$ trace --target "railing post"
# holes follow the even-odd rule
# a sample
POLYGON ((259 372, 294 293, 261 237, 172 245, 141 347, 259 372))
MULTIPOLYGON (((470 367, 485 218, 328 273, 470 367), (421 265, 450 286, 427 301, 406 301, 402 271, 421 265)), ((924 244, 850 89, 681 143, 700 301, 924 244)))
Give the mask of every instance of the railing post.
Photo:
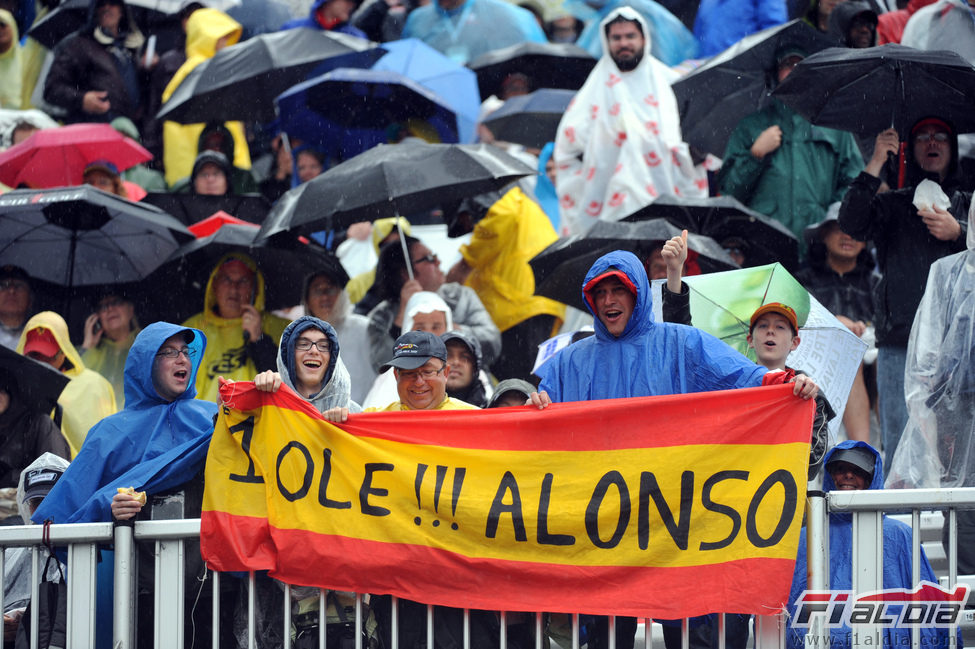
POLYGON ((133 540, 134 524, 118 522, 114 528, 115 561, 113 606, 114 610, 113 623, 113 649, 135 649, 134 634, 136 580, 135 551, 133 540))
MULTIPOLYGON (((825 493, 819 489, 807 490, 806 526, 807 589, 817 591, 825 591, 830 587, 829 580, 828 516, 826 508, 825 493)), ((811 615, 805 642, 807 647, 829 647, 829 633, 825 626, 826 613, 818 612, 811 615)))
MULTIPOLYGON (((855 511, 853 515, 852 532, 853 537, 852 560, 852 588, 854 597, 862 593, 881 590, 883 586, 883 513, 879 511, 855 511)), ((853 645, 858 646, 880 646, 880 629, 878 625, 864 624, 859 626, 854 632, 853 645)))

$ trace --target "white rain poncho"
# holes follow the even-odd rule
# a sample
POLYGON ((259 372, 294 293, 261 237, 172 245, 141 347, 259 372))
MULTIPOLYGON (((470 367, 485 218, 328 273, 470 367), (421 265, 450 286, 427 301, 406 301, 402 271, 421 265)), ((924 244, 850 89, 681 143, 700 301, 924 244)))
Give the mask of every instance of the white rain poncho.
POLYGON ((693 164, 688 147, 682 140, 677 102, 670 86, 677 74, 651 55, 650 32, 642 16, 630 7, 622 7, 608 14, 599 27, 604 53, 562 117, 556 139, 554 157, 558 168, 556 185, 560 203, 562 229, 568 234, 583 233, 597 220, 619 220, 665 194, 689 197, 706 197, 708 185, 705 172, 693 164), (645 37, 644 55, 636 69, 622 73, 610 56, 605 26, 618 16, 639 22, 645 37))
POLYGON ((972 226, 975 212, 970 208, 966 251, 942 258, 931 266, 924 295, 918 308, 909 340, 905 373, 905 390, 909 419, 892 461, 887 482, 888 488, 975 487, 975 230, 972 226))

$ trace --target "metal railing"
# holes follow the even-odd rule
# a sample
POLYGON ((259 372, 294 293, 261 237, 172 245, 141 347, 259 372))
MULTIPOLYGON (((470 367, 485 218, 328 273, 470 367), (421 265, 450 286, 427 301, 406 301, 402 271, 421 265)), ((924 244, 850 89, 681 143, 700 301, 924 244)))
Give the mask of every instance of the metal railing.
MULTIPOLYGON (((49 542, 55 546, 66 546, 67 649, 95 648, 97 565, 99 547, 114 544, 113 648, 126 649, 136 646, 137 606, 137 543, 154 543, 153 645, 157 647, 180 649, 184 646, 185 608, 184 572, 186 543, 199 538, 200 520, 141 521, 132 526, 104 523, 49 526, 49 542)), ((883 588, 882 513, 909 512, 912 517, 912 573, 915 586, 920 580, 921 511, 943 508, 951 529, 946 584, 952 587, 957 581, 956 509, 975 509, 975 488, 970 489, 869 491, 809 492, 807 511, 809 589, 828 590, 828 512, 851 512, 853 516, 853 590, 859 593, 883 588)), ((37 602, 44 542, 42 526, 0 527, 0 547, 31 547, 32 601, 37 602)), ((755 649, 779 649, 786 646, 786 615, 755 616, 755 649)), ((221 648, 221 575, 209 570, 212 636, 196 645, 221 648)), ((254 573, 246 575, 247 645, 256 648, 257 599, 254 573)), ((292 611, 291 588, 285 584, 281 615, 283 647, 291 647, 292 611)), ((354 649, 363 649, 363 626, 364 596, 355 595, 354 649)), ((318 647, 327 648, 326 591, 319 591, 318 647)), ((535 649, 545 648, 545 613, 533 613, 535 649)), ((642 640, 645 649, 652 649, 656 634, 650 620, 645 620, 637 634, 637 645, 642 640)), ((434 607, 426 607, 426 647, 434 647, 434 607)), ((398 608, 393 600, 390 649, 399 649, 398 608)), ((578 614, 571 616, 571 646, 563 649, 579 649, 580 623, 578 614)), ((463 611, 463 648, 470 648, 471 612, 463 611)), ((500 612, 499 647, 507 647, 507 614, 500 612)), ((31 606, 31 647, 37 647, 37 606, 31 606)), ((608 649, 615 649, 614 618, 610 618, 608 649)), ((682 624, 682 647, 689 647, 688 621, 682 624)), ((724 647, 724 621, 721 617, 718 632, 719 647, 724 647)), ((827 636, 829 630, 813 625, 809 633, 827 636)), ((7 573, 0 555, 0 588, 7 573)))

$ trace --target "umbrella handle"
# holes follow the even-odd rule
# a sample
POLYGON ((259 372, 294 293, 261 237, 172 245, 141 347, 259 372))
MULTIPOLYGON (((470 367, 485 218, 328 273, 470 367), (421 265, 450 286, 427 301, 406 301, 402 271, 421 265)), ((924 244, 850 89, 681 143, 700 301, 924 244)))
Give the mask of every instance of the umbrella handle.
POLYGON ((399 238, 409 279, 411 281, 415 278, 409 253, 405 239, 403 235, 405 234, 400 227, 400 216, 397 214, 395 223, 400 235, 399 238))

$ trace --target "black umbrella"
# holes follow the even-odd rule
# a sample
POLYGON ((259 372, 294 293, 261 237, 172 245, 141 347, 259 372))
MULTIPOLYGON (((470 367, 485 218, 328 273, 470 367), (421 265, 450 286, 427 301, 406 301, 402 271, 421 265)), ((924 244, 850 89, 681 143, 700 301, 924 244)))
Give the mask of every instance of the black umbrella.
POLYGON ((173 216, 186 225, 197 223, 220 211, 252 223, 261 224, 271 208, 271 204, 262 195, 254 194, 215 196, 191 194, 149 193, 140 202, 156 206, 173 216))
POLYGON ((18 393, 17 398, 24 402, 31 411, 47 413, 53 409, 61 393, 70 380, 67 376, 48 365, 37 361, 0 345, 0 373, 5 373, 10 377, 15 377, 18 393))
POLYGON ((500 188, 518 178, 533 174, 534 170, 495 147, 486 145, 430 144, 416 141, 408 141, 395 145, 380 145, 334 167, 282 196, 268 215, 261 229, 260 239, 285 231, 307 232, 325 229, 343 228, 356 222, 413 213, 439 206, 500 188))
POLYGON ((305 276, 318 271, 326 271, 343 285, 348 282, 348 276, 335 255, 312 243, 304 243, 294 236, 283 234, 266 241, 255 243, 259 228, 252 225, 225 224, 210 235, 190 242, 182 246, 146 281, 146 285, 167 286, 175 282, 182 286, 180 293, 156 291, 161 298, 155 305, 159 312, 179 321, 199 311, 204 302, 207 281, 216 263, 226 254, 236 252, 244 253, 254 260, 265 278, 265 308, 269 310, 291 307, 301 302, 305 276))
POLYGON ((555 139, 562 116, 576 92, 572 90, 543 88, 526 95, 516 96, 508 100, 483 121, 497 139, 539 149, 555 139))
POLYGON ((681 198, 669 196, 661 196, 652 203, 623 219, 630 222, 663 218, 677 227, 710 237, 720 243, 732 238, 744 241, 746 259, 744 264, 749 267, 778 262, 792 271, 798 266, 798 240, 786 227, 776 220, 750 209, 732 197, 726 196, 702 199, 681 198))
POLYGON ((147 276, 183 243, 194 237, 182 224, 156 207, 130 201, 86 185, 45 190, 15 190, 0 196, 0 264, 13 264, 24 268, 31 276, 63 286, 74 287, 137 281, 147 276))
MULTIPOLYGON (((581 287, 588 270, 599 257, 614 250, 629 250, 644 260, 666 241, 681 234, 681 229, 662 219, 653 219, 636 223, 597 221, 587 233, 559 239, 529 261, 535 276, 535 294, 548 297, 585 311, 581 295, 581 287)), ((697 261, 704 273, 736 269, 737 265, 718 243, 709 237, 688 233, 688 249, 698 254, 697 261)))
POLYGON ((815 124, 854 132, 864 136, 874 135, 892 126, 904 137, 919 118, 937 116, 952 122, 958 132, 975 132, 975 67, 955 52, 918 50, 896 44, 863 49, 833 48, 804 59, 772 94, 815 124))
POLYGON ((760 109, 773 85, 773 75, 777 67, 776 52, 784 46, 795 46, 810 54, 832 46, 836 43, 800 20, 795 20, 783 25, 772 27, 742 39, 730 48, 706 61, 703 65, 676 81, 672 86, 679 108, 684 140, 697 149, 722 157, 731 133, 742 118, 760 109))
POLYGON ((305 28, 299 28, 261 35, 223 49, 212 58, 198 65, 180 84, 158 114, 158 118, 186 123, 221 121, 229 119, 259 121, 274 120, 274 98, 292 86, 338 67, 369 67, 385 54, 385 50, 368 41, 341 33, 305 28))
POLYGON ((482 100, 492 95, 500 96, 502 83, 508 75, 515 73, 525 74, 530 80, 532 89, 551 88, 579 90, 596 64, 596 60, 585 50, 573 44, 524 42, 520 44, 488 52, 475 59, 467 65, 476 73, 482 100))

